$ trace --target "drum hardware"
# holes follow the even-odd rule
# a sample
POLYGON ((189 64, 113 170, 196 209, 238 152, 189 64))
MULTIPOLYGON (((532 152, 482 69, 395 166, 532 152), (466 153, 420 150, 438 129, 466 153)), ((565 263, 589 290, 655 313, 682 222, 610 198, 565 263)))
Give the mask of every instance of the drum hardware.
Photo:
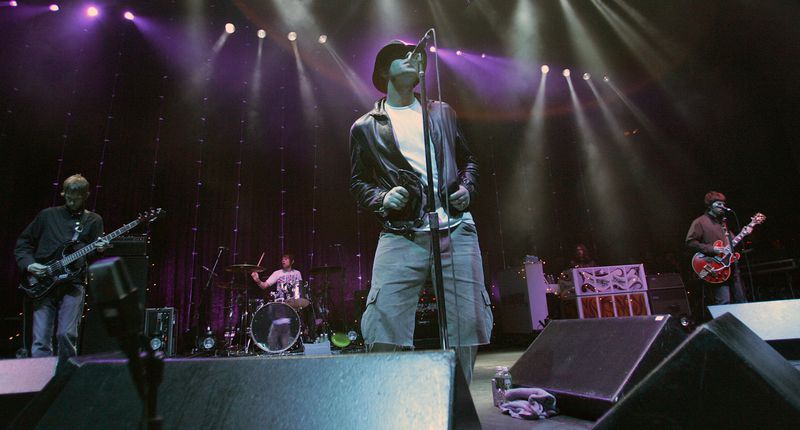
POLYGON ((254 313, 249 326, 249 335, 256 347, 267 353, 276 354, 283 353, 297 345, 301 332, 301 320, 296 310, 286 303, 270 302, 263 305, 254 313))

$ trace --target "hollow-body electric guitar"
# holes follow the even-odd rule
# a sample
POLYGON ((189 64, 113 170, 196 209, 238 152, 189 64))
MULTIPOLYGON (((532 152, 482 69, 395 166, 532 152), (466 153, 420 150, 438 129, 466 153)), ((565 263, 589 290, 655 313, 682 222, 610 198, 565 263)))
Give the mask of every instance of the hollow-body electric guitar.
POLYGON ((717 284, 725 282, 729 279, 731 271, 731 265, 740 258, 740 254, 733 251, 736 245, 746 236, 751 233, 755 226, 764 222, 766 218, 762 213, 756 213, 751 219, 750 223, 744 227, 738 235, 732 239, 732 243, 726 247, 722 240, 717 240, 714 244, 714 248, 724 248, 723 252, 713 256, 709 256, 699 252, 695 254, 692 259, 692 267, 699 278, 707 282, 717 284))
MULTIPOLYGON (((60 247, 56 254, 60 254, 61 258, 52 260, 44 265, 48 266, 41 275, 30 274, 19 284, 19 288, 23 290, 31 299, 38 299, 49 293, 55 286, 75 279, 82 274, 84 265, 82 259, 97 249, 97 241, 76 250, 79 243, 75 241, 68 241, 60 247)), ((164 213, 160 207, 141 213, 138 218, 103 237, 108 242, 129 231, 143 222, 152 222, 164 213)))

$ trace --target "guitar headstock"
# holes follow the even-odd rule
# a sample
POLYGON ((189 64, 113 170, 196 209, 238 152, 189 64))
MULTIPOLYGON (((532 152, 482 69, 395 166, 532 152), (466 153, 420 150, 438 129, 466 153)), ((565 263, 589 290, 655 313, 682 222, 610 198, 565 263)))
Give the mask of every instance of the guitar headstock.
POLYGON ((751 216, 751 225, 756 225, 761 224, 766 220, 766 216, 764 214, 760 213, 756 213, 752 218, 751 216))
POLYGON ((142 222, 151 222, 163 215, 165 211, 161 208, 153 208, 155 209, 150 209, 139 214, 138 219, 142 222))

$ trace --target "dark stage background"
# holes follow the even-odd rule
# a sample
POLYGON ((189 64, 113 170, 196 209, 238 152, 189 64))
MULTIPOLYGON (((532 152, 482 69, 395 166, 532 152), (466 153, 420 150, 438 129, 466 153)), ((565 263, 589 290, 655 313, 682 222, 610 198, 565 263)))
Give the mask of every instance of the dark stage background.
MULTIPOLYGON (((318 265, 344 266, 344 278, 335 278, 334 303, 340 314, 353 319, 353 291, 368 288, 378 226, 371 214, 358 211, 349 193, 348 130, 379 95, 369 81, 376 50, 393 37, 415 42, 430 26, 439 31, 441 94, 459 112, 468 137, 481 162, 480 199, 471 207, 477 220, 487 275, 520 263, 525 253, 542 256, 553 273, 564 268, 577 242, 586 243, 601 263, 645 262, 649 271, 686 269, 682 242, 688 225, 702 210, 703 193, 713 188, 725 192, 744 223, 757 210, 769 217, 752 237, 752 261, 797 256, 798 136, 799 9, 794 1, 688 1, 517 1, 274 1, 131 1, 137 17, 133 22, 120 18, 122 2, 98 2, 103 12, 94 20, 84 17, 82 2, 63 2, 58 13, 47 12, 45 2, 20 2, 19 8, 0 7, 0 135, 4 225, 0 234, 0 316, 14 319, 23 307, 12 250, 16 237, 41 208, 60 203, 60 184, 67 175, 81 171, 94 186, 88 206, 103 216, 109 232, 149 207, 163 207, 168 215, 152 225, 150 306, 176 306, 180 331, 189 328, 189 302, 198 295, 219 246, 229 247, 220 264, 255 263, 264 251, 264 266, 274 271, 282 252, 294 252, 303 275, 318 265), (545 85, 540 86, 542 63, 552 68, 545 85), (560 70, 572 68, 573 94, 560 70), (235 23, 237 32, 222 38, 225 22, 235 23), (597 96, 579 76, 589 71, 597 96), (264 41, 255 37, 258 28, 267 29, 264 41), (287 41, 288 31, 297 31, 297 42, 287 41), (329 35, 325 46, 316 41, 321 33, 329 35)), ((209 310, 215 330, 224 328, 225 291, 215 288, 209 310)), ((433 61, 428 70, 431 95, 435 95, 433 61)))

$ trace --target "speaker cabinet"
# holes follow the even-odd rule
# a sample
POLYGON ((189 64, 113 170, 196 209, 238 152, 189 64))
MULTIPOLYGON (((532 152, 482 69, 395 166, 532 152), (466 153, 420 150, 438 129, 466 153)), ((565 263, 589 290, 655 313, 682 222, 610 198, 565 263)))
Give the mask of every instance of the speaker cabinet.
POLYGON ((543 388, 556 396, 560 410, 567 415, 588 419, 596 419, 609 409, 650 371, 658 365, 686 336, 666 314, 653 316, 593 319, 589 320, 552 320, 510 370, 514 383, 522 386, 543 388))
MULTIPOLYGON (((461 370, 451 350, 382 354, 358 354, 331 356, 267 358, 263 357, 167 360, 158 396, 158 412, 163 418, 163 428, 210 429, 422 429, 481 429, 477 414, 461 370)), ((138 429, 143 411, 125 361, 86 362, 75 369, 53 399, 34 400, 13 425, 24 428, 34 427, 52 429, 97 428, 138 429)), ((48 394, 49 385, 42 394, 48 394)))
POLYGON ((0 360, 0 428, 5 428, 20 410, 43 389, 53 376, 57 361, 56 357, 14 359, 0 360))
POLYGON ((800 299, 784 300, 722 305, 707 306, 712 317, 718 317, 726 313, 731 313, 757 335, 774 348, 786 358, 793 360, 800 360, 800 299))
POLYGON ((725 314, 699 328, 633 390, 597 423, 595 430, 650 428, 689 429, 764 429, 795 428, 800 420, 800 373, 745 325, 731 314, 725 314))
POLYGON ((648 290, 648 296, 653 314, 668 314, 674 316, 691 315, 691 309, 688 300, 687 293, 680 275, 676 273, 661 273, 647 276, 648 290))

